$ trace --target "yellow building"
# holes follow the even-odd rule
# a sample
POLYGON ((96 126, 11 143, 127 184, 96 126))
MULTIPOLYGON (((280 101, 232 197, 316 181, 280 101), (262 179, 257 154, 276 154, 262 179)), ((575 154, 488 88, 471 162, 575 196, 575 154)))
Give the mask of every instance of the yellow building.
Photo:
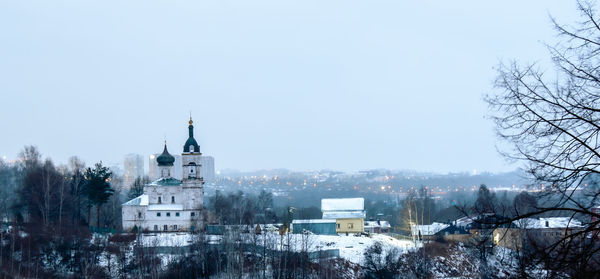
POLYGON ((344 199, 322 199, 321 207, 323 215, 323 219, 336 219, 336 233, 360 233, 364 232, 364 218, 366 217, 366 213, 364 209, 364 198, 346 198, 344 199))
POLYGON ((336 219, 336 232, 339 233, 360 233, 364 232, 364 219, 362 218, 339 218, 341 219, 336 219))

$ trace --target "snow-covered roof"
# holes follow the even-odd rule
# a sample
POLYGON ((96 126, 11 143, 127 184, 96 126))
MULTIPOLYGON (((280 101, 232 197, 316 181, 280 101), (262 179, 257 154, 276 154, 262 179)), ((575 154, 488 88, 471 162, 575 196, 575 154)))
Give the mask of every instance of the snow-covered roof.
POLYGON ((413 225, 412 228, 412 232, 414 235, 418 235, 420 230, 421 235, 433 235, 449 226, 448 224, 438 223, 435 222, 429 225, 413 225))
POLYGON ((389 222, 387 221, 366 221, 365 220, 364 225, 365 228, 370 227, 376 227, 387 228, 391 228, 391 226, 389 222))
POLYGON ((540 219, 532 218, 526 218, 514 221, 513 220, 513 224, 519 228, 539 229, 546 228, 571 228, 582 227, 581 222, 578 220, 568 217, 550 217, 548 218, 538 218, 540 219))
POLYGON ((143 194, 123 204, 123 205, 132 206, 147 206, 149 202, 148 201, 148 195, 143 194))
POLYGON ((473 217, 465 216, 455 221, 455 225, 458 227, 464 227, 468 225, 473 223, 473 217))
POLYGON ((345 198, 341 199, 321 199, 321 209, 323 212, 328 211, 360 211, 364 210, 364 198, 345 198))
POLYGON ((304 219, 302 220, 294 220, 293 219, 292 224, 308 224, 325 223, 336 223, 336 220, 334 219, 304 219))
POLYGON ((179 180, 171 177, 162 177, 148 184, 148 186, 180 186, 182 183, 183 182, 179 180))
POLYGON ((161 211, 172 210, 174 211, 179 210, 183 210, 183 205, 181 204, 153 204, 148 206, 148 210, 151 211, 161 211))
POLYGON ((336 219, 355 218, 363 218, 367 217, 365 211, 326 211, 328 212, 323 212, 322 218, 325 219, 336 219))

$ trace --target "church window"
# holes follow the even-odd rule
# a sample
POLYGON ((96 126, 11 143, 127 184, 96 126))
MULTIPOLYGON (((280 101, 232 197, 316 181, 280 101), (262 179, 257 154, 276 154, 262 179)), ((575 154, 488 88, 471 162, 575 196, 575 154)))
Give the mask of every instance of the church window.
POLYGON ((171 216, 169 211, 168 213, 167 211, 166 216, 169 217, 171 216))
POLYGON ((180 213, 178 212, 174 213, 177 214, 174 216, 179 217, 180 215, 180 213))
POLYGON ((190 149, 189 147, 190 152, 194 152, 194 146, 192 145, 190 145, 190 149))
POLYGON ((158 198, 158 202, 159 204, 162 203, 162 200, 160 196, 158 198))
POLYGON ((195 216, 195 212, 191 212, 191 216, 194 217, 195 216))
POLYGON ((164 231, 167 231, 168 229, 168 225, 164 225, 163 227, 164 231))
POLYGON ((175 203, 175 198, 173 195, 171 198, 171 203, 175 203))

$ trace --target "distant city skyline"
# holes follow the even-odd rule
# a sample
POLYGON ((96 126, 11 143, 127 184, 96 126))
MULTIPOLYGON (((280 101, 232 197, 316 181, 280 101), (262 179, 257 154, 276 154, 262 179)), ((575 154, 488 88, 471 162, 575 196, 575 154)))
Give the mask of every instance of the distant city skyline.
POLYGON ((442 173, 480 171, 501 172, 516 169, 520 165, 507 163, 495 150, 498 144, 482 96, 491 90, 496 73, 493 68, 501 61, 537 62, 543 68, 551 69, 543 41, 553 45, 556 38, 548 15, 552 15, 561 23, 572 24, 578 15, 573 1, 505 1, 494 3, 475 1, 429 3, 393 1, 305 1, 290 3, 268 0, 228 2, 184 1, 175 3, 156 1, 109 1, 95 2, 66 1, 59 5, 45 1, 0 1, 0 130, 4 136, 0 148, 0 158, 14 159, 25 145, 36 145, 42 154, 59 164, 76 155, 90 165, 101 160, 108 165, 119 164, 128 153, 148 155, 161 152, 165 137, 171 153, 180 154, 187 135, 187 121, 191 111, 195 121, 195 136, 203 153, 216 157, 219 169, 253 170, 283 168, 294 170, 328 169, 346 171, 386 168, 442 173))

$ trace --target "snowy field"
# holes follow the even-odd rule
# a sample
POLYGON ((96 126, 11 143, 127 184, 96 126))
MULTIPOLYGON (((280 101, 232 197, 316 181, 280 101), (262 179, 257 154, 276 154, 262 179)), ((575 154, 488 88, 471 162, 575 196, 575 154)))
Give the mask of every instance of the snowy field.
MULTIPOLYGON (((309 252, 334 249, 339 249, 340 257, 351 262, 358 264, 362 264, 364 251, 378 241, 381 243, 385 251, 392 248, 396 248, 402 253, 414 248, 412 241, 400 240, 384 235, 374 234, 370 236, 320 235, 315 235, 289 234, 282 236, 275 232, 271 232, 259 235, 249 234, 241 234, 238 239, 245 243, 252 244, 263 245, 270 249, 281 250, 287 250, 289 245, 290 250, 296 252, 304 251, 309 252)), ((159 234, 144 234, 140 239, 143 245, 147 247, 169 246, 178 247, 190 245, 193 241, 194 235, 186 233, 161 233, 159 234)), ((217 235, 205 235, 209 243, 216 244, 223 241, 223 236, 217 235)))

